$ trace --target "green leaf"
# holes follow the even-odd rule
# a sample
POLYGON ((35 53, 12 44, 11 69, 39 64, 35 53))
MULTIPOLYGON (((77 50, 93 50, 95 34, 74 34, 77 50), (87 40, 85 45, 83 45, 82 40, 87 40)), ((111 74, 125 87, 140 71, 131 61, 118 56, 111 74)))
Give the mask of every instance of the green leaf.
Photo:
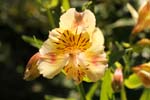
POLYGON ((123 18, 119 19, 115 22, 109 25, 108 27, 112 28, 123 27, 127 26, 131 26, 135 24, 133 19, 129 18, 131 19, 127 18, 123 18))
POLYGON ((128 79, 125 80, 125 86, 131 89, 138 88, 142 86, 142 83, 136 74, 131 74, 133 75, 130 75, 128 79))
POLYGON ((120 94, 121 94, 121 100, 127 100, 126 93, 124 86, 122 86, 120 94))
POLYGON ((88 82, 92 82, 86 75, 83 79, 83 81, 88 82))
POLYGON ((111 85, 112 80, 111 73, 110 69, 108 69, 105 73, 102 84, 100 95, 100 100, 113 100, 113 91, 111 85))
POLYGON ((36 36, 31 37, 23 35, 22 38, 24 41, 28 43, 37 48, 40 48, 43 43, 43 42, 35 37, 36 36))
POLYGON ((140 98, 140 100, 149 100, 150 98, 150 89, 146 88, 145 88, 143 93, 142 94, 140 98))

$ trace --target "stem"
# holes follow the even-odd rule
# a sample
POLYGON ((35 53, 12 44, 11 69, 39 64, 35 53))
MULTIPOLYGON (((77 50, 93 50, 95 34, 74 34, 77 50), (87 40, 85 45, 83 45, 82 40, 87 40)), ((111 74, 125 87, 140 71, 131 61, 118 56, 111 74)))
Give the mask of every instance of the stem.
POLYGON ((81 100, 86 100, 85 96, 85 92, 83 86, 83 84, 81 82, 78 86, 77 84, 77 88, 80 94, 80 96, 81 100))
POLYGON ((65 11, 69 9, 70 8, 70 4, 69 0, 62 0, 62 6, 64 11, 65 9, 65 11))
POLYGON ((52 15, 52 13, 50 9, 48 9, 47 12, 49 23, 51 28, 55 28, 55 24, 54 19, 52 15))
POLYGON ((92 100, 92 98, 99 84, 98 82, 97 82, 93 84, 90 89, 86 96, 86 99, 88 100, 92 100))
POLYGON ((120 93, 121 95, 121 100, 127 100, 126 96, 126 92, 124 87, 123 85, 120 93))

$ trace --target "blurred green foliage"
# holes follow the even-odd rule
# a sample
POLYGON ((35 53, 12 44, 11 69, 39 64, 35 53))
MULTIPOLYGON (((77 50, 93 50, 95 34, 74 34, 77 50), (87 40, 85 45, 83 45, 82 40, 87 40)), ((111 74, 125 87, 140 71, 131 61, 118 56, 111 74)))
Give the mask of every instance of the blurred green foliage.
MULTIPOLYGON (((149 30, 139 33, 136 37, 131 37, 131 31, 135 23, 130 14, 126 6, 128 2, 132 4, 138 10, 138 0, 75 0, 0 0, 0 64, 1 68, 0 72, 1 90, 0 100, 7 100, 11 99, 18 100, 32 100, 34 99, 39 100, 43 100, 45 95, 45 100, 66 100, 65 98, 69 98, 68 100, 75 100, 72 98, 76 98, 79 100, 79 96, 73 82, 70 80, 66 80, 63 74, 58 75, 58 76, 51 80, 43 79, 41 77, 31 82, 27 82, 22 79, 25 67, 28 60, 35 52, 37 52, 42 43, 48 36, 48 31, 54 28, 59 26, 59 18, 62 13, 71 7, 75 7, 79 10, 82 10, 88 8, 95 13, 97 26, 101 28, 104 34, 105 40, 105 51, 107 51, 109 62, 110 71, 112 72, 116 69, 115 62, 120 62, 124 69, 129 69, 125 72, 125 78, 129 77, 125 84, 132 88, 137 86, 130 86, 133 84, 127 84, 132 81, 137 82, 137 80, 132 80, 133 76, 128 77, 132 73, 131 69, 131 65, 132 66, 150 61, 150 46, 145 46, 137 44, 138 41, 143 38, 150 38, 149 30)), ((92 100, 98 100, 100 92, 100 88, 104 88, 108 86, 109 89, 110 84, 105 84, 106 86, 102 84, 106 83, 111 80, 108 71, 107 74, 104 78, 109 79, 102 82, 104 83, 98 82, 95 86, 91 83, 84 83, 84 87, 86 91, 90 90, 96 92, 87 92, 87 98, 92 98, 92 100), (102 87, 100 87, 101 83, 102 87), (88 88, 93 87, 94 88, 88 88)), ((142 89, 134 90, 125 87, 127 94, 127 100, 131 100, 135 99, 137 100, 140 96, 142 89)), ((101 95, 105 95, 105 93, 108 93, 109 97, 112 97, 112 91, 102 91, 101 95)), ((114 93, 114 94, 118 100, 120 97, 118 93, 114 93)), ((149 95, 142 95, 142 98, 144 98, 149 95)), ((102 99, 105 100, 105 98, 102 99)), ((146 100, 142 99, 140 100, 146 100)))

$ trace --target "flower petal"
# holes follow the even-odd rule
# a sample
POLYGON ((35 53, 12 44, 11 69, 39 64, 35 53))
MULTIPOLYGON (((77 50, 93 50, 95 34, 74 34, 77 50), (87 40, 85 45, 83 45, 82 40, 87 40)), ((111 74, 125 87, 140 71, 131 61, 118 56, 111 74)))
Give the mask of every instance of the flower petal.
POLYGON ((63 31, 62 30, 58 28, 55 29, 49 32, 49 37, 43 44, 39 51, 41 55, 44 55, 50 52, 54 52, 55 51, 56 53, 56 47, 54 43, 55 42, 57 42, 59 37, 61 36, 59 32, 63 31))
POLYGON ((70 9, 60 17, 60 24, 59 22, 60 28, 61 28, 65 29, 63 30, 70 29, 75 32, 77 31, 75 30, 79 31, 76 33, 80 33, 84 31, 91 33, 94 31, 95 27, 95 23, 96 23, 94 14, 89 10, 85 10, 84 12, 78 12, 74 9, 76 8, 72 8, 70 9))
POLYGON ((89 52, 99 53, 104 51, 104 45, 103 47, 104 43, 104 39, 103 34, 99 28, 96 28, 94 32, 91 36, 91 40, 92 44, 91 47, 86 51, 89 52))
POLYGON ((68 58, 68 55, 58 55, 54 53, 49 53, 49 54, 42 57, 44 59, 40 61, 39 64, 38 68, 41 75, 42 73, 43 77, 45 77, 51 79, 52 78, 60 72, 67 62, 68 58))
POLYGON ((100 79, 102 78, 100 77, 102 77, 104 73, 106 68, 107 68, 107 65, 106 54, 104 53, 98 55, 93 53, 92 55, 92 53, 88 54, 86 53, 82 53, 80 56, 80 62, 81 62, 85 65, 86 69, 85 74, 86 72, 87 77, 92 81, 94 82, 100 79))
POLYGON ((51 52, 52 48, 53 47, 50 39, 47 39, 43 44, 39 51, 41 55, 44 55, 48 53, 49 52, 51 52))
POLYGON ((86 75, 87 73, 87 77, 92 81, 95 82, 99 80, 103 77, 106 67, 106 65, 101 64, 100 63, 98 67, 94 66, 90 65, 92 66, 89 66, 89 70, 87 70, 86 75))
MULTIPOLYGON (((92 58, 90 62, 89 60, 89 64, 91 65, 88 66, 89 70, 88 69, 86 73, 87 75, 92 81, 96 81, 100 79, 101 79, 104 74, 105 71, 107 67, 106 61, 107 62, 105 57, 103 58, 104 57, 100 57, 101 55, 102 56, 101 54, 98 58, 97 56, 96 56, 92 58), (95 58, 96 57, 96 60, 95 58)), ((104 55, 106 54, 102 54, 104 55)))
POLYGON ((135 35, 139 32, 142 31, 147 28, 150 28, 150 12, 149 14, 150 8, 150 1, 149 0, 142 5, 141 6, 139 10, 139 13, 138 20, 132 31, 132 34, 135 35))
POLYGON ((148 63, 146 63, 133 67, 133 71, 138 75, 141 80, 143 84, 146 88, 150 88, 150 62, 148 63))

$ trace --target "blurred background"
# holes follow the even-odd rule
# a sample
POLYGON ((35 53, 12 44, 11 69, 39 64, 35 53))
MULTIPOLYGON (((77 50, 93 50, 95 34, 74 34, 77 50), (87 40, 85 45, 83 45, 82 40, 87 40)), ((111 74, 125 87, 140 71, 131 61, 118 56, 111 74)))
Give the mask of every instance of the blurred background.
MULTIPOLYGON (((11 100, 9 99, 18 100, 53 100, 49 98, 56 97, 63 97, 61 98, 70 97, 74 97, 78 98, 79 97, 77 93, 73 82, 65 79, 64 75, 61 74, 54 78, 55 79, 50 80, 40 77, 32 81, 27 81, 23 80, 24 73, 25 67, 29 59, 33 54, 37 52, 41 42, 47 39, 48 35, 48 31, 55 27, 59 27, 59 17, 64 11, 70 7, 75 7, 79 10, 86 8, 86 7, 94 11, 97 21, 97 26, 101 28, 103 32, 106 39, 106 50, 109 50, 109 42, 111 41, 113 42, 118 41, 119 44, 123 41, 128 42, 130 34, 134 24, 135 24, 127 8, 126 9, 126 5, 129 1, 137 10, 139 6, 138 0, 93 0, 93 2, 86 0, 26 0, 0 0, 0 82, 1 86, 0 91, 0 100, 11 100), (39 42, 39 45, 34 45, 35 40, 39 42)), ((129 100, 132 94, 132 98, 140 98, 136 93, 140 93, 142 90, 132 91, 128 90, 128 96, 129 100)), ((136 55, 136 56, 139 61, 137 64, 141 62, 140 59, 148 60, 150 55, 144 55, 146 56, 136 55)), ((143 34, 136 37, 137 39, 148 36, 147 34, 143 34)), ((94 100, 98 99, 99 91, 96 91, 94 100)), ((86 88, 87 89, 92 84, 88 83, 84 83, 86 88)))

